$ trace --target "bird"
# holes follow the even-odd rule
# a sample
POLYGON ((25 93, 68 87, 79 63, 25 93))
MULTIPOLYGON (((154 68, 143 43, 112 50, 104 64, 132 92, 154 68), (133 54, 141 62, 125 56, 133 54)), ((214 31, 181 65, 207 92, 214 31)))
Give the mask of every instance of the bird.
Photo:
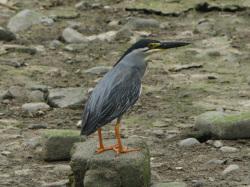
POLYGON ((123 114, 134 105, 141 95, 142 81, 148 62, 149 55, 157 51, 189 45, 189 42, 177 41, 160 41, 152 39, 141 39, 135 43, 129 48, 126 51, 114 65, 112 69, 104 75, 102 79, 96 85, 85 104, 85 107, 82 116, 81 133, 79 134, 87 136, 97 131, 98 133, 99 146, 95 153, 101 153, 108 150, 114 150, 117 154, 124 153, 140 150, 135 148, 130 148, 123 146, 120 134, 120 125, 123 114), (117 118, 114 130, 117 143, 111 146, 104 146, 102 135, 102 127, 117 118))

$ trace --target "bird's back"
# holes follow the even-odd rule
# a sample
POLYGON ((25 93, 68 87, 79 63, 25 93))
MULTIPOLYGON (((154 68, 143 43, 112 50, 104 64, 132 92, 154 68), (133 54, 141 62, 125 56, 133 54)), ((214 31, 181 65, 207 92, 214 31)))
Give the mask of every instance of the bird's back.
POLYGON ((137 100, 139 96, 141 84, 141 77, 139 73, 136 68, 129 67, 122 64, 118 64, 120 65, 115 66, 111 71, 106 74, 93 90, 86 104, 82 120, 82 125, 81 134, 89 135, 97 130, 97 129, 110 122, 114 119, 120 116, 127 111, 127 109, 133 105, 137 100))

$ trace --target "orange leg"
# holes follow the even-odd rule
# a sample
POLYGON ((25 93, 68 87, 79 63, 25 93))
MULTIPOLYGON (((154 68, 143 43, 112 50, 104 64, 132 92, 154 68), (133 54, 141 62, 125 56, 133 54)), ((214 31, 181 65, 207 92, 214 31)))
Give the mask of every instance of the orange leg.
POLYGON ((113 146, 113 150, 118 154, 122 153, 126 153, 134 151, 138 151, 140 149, 128 149, 128 148, 123 146, 121 141, 120 132, 120 120, 119 117, 115 126, 115 134, 117 141, 117 145, 113 146))
POLYGON ((98 152, 98 154, 108 150, 112 150, 113 148, 113 146, 108 147, 104 147, 103 143, 102 136, 101 128, 98 128, 98 135, 99 143, 99 147, 96 151, 97 154, 98 152))

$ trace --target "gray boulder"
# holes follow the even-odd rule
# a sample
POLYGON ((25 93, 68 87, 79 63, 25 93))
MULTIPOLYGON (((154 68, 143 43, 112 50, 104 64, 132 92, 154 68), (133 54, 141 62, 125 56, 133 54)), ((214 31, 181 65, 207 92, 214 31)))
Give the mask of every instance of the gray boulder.
POLYGON ((8 30, 3 28, 4 27, 0 27, 0 41, 9 41, 17 39, 16 38, 15 34, 8 30))
POLYGON ((207 135, 215 139, 235 139, 246 138, 250 138, 250 112, 241 113, 233 114, 229 114, 221 112, 206 112, 197 117, 195 125, 195 128, 202 134, 207 135))
POLYGON ((49 89, 48 102, 50 106, 54 107, 65 108, 67 107, 72 108, 76 108, 82 106, 87 98, 87 91, 83 88, 78 87, 72 88, 63 88, 49 89))
POLYGON ((82 140, 80 136, 80 135, 79 131, 75 130, 65 130, 61 129, 61 130, 54 129, 52 130, 43 130, 42 133, 42 155, 42 159, 49 161, 69 160, 70 158, 70 151, 74 143, 82 140))
MULTIPOLYGON (((10 31, 15 33, 18 32, 23 31, 29 28, 33 25, 43 23, 45 19, 46 20, 48 21, 49 18, 47 18, 41 14, 36 12, 32 10, 24 9, 26 10, 23 10, 10 19, 8 23, 7 27, 10 31)), ((51 20, 50 18, 50 22, 53 22, 52 18, 51 20)))
MULTIPOLYGON (((70 164, 74 175, 73 180, 75 187, 95 187, 99 186, 106 187, 120 187, 124 186, 135 187, 148 187, 150 184, 150 157, 148 148, 142 140, 132 138, 122 142, 126 145, 126 143, 129 147, 140 148, 139 151, 132 152, 125 154, 116 155, 115 151, 107 151, 101 154, 95 154, 96 146, 97 142, 93 140, 89 140, 85 142, 75 144, 72 150, 72 155, 70 164)), ((110 145, 114 144, 115 140, 109 140, 105 141, 105 145, 110 145)))

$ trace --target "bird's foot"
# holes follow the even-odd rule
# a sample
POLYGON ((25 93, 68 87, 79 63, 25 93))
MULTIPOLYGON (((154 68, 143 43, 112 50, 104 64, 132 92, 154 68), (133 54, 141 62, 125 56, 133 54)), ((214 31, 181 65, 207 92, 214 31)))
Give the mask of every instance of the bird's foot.
POLYGON ((125 153, 137 151, 141 150, 138 148, 133 148, 123 147, 119 147, 119 145, 118 145, 114 147, 113 148, 113 149, 116 153, 118 155, 122 153, 125 153))
POLYGON ((116 144, 111 146, 105 147, 99 147, 96 151, 97 154, 99 154, 109 150, 114 150, 117 146, 118 148, 118 144, 116 144))

